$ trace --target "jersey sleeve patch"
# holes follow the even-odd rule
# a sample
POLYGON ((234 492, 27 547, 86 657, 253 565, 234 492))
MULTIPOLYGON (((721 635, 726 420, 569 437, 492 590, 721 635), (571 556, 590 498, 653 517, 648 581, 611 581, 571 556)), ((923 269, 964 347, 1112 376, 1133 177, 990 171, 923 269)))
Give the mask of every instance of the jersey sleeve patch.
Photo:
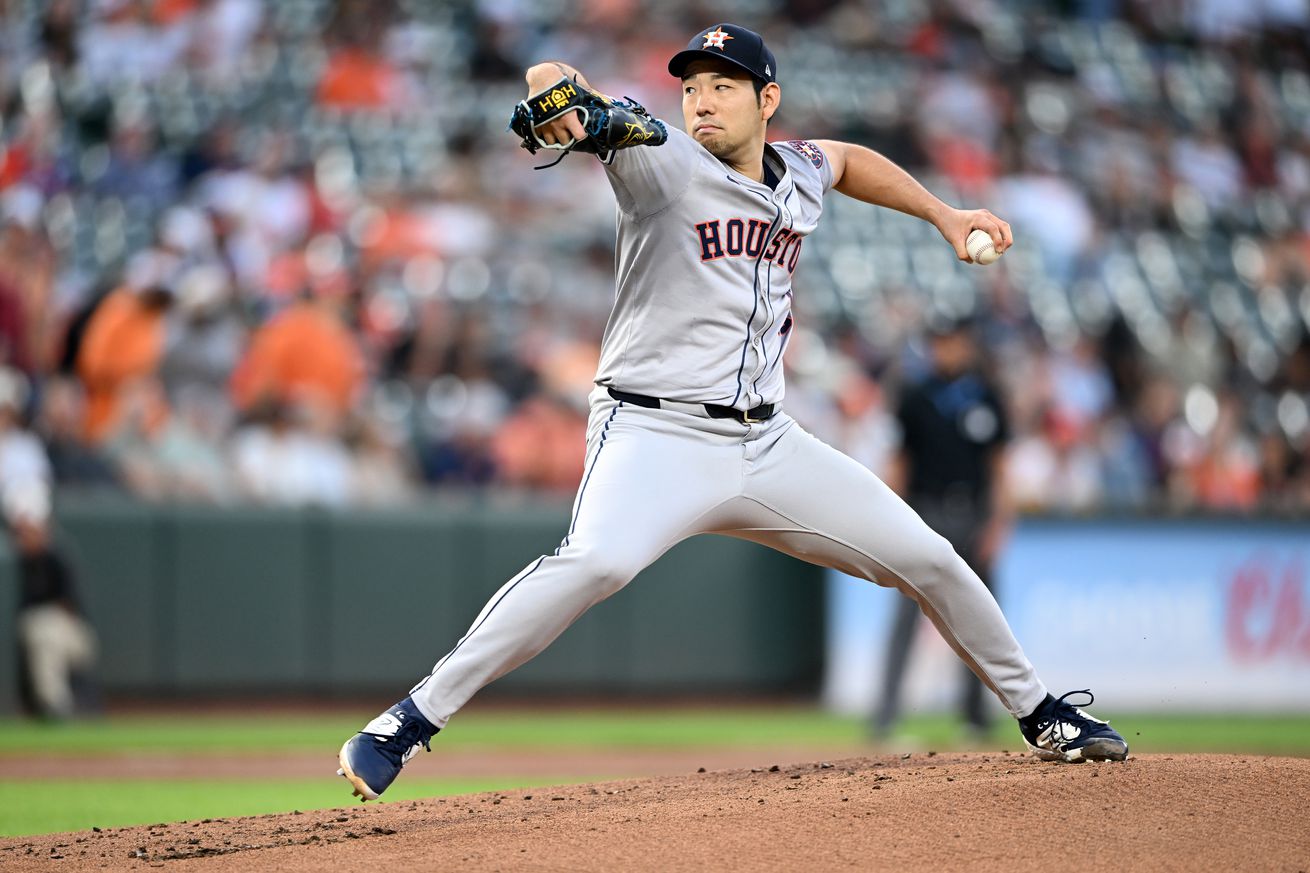
POLYGON ((816 169, 821 169, 825 161, 825 156, 821 149, 812 142, 804 140, 791 140, 786 144, 808 159, 816 169))

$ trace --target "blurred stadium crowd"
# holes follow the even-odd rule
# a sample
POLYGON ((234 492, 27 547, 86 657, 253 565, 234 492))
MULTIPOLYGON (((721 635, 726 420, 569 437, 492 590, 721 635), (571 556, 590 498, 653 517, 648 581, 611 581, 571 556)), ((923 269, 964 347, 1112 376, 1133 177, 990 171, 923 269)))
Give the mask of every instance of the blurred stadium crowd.
POLYGON ((504 486, 569 492, 581 475, 586 400, 612 291, 613 204, 602 171, 583 155, 542 173, 504 130, 527 64, 554 56, 576 63, 603 92, 630 95, 679 125, 678 90, 664 64, 697 28, 731 19, 763 32, 779 56, 784 102, 770 137, 845 138, 883 151, 956 206, 987 206, 1013 223, 1019 244, 994 268, 963 266, 930 226, 836 196, 796 275, 799 329, 789 354, 788 409, 810 429, 880 472, 896 448, 896 389, 924 369, 922 326, 935 318, 971 318, 1011 413, 1014 442, 1008 484, 1019 506, 1055 512, 1115 508, 1301 511, 1310 505, 1310 21, 1305 0, 1071 0, 1065 2, 750 0, 716 3, 625 0, 267 0, 0 0, 0 481, 120 488, 154 499, 340 504, 400 501, 430 487, 504 486))

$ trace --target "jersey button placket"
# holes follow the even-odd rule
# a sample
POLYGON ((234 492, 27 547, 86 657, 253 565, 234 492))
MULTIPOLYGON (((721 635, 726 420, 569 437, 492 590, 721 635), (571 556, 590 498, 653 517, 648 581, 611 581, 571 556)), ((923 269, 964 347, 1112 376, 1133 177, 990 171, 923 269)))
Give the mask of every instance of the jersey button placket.
MULTIPOLYGON (((766 322, 758 334, 753 334, 751 344, 756 356, 756 366, 752 378, 752 382, 762 374, 767 366, 767 360, 763 350, 763 336, 772 322, 766 322)), ((783 228, 789 230, 794 226, 791 213, 785 206, 786 198, 791 190, 780 184, 779 189, 773 192, 771 199, 778 213, 783 219, 783 228)), ((767 280, 762 283, 762 294, 765 299, 765 305, 771 309, 771 283, 767 280)), ((764 275, 769 276, 771 272, 766 270, 764 275)), ((764 397, 760 394, 760 403, 764 397)))
MULTIPOLYGON (((762 362, 764 357, 762 340, 759 335, 753 335, 751 345, 756 358, 755 379, 761 371, 762 372, 762 362)), ((751 398, 758 398, 758 403, 762 403, 763 399, 762 395, 757 395, 750 391, 747 391, 747 404, 749 408, 757 405, 757 401, 751 398)))

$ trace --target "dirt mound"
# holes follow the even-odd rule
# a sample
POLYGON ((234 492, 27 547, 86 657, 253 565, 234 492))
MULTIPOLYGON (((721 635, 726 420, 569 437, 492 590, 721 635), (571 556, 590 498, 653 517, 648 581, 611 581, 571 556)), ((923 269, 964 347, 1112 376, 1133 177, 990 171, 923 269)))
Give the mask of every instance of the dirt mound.
POLYGON ((364 869, 553 870, 1005 870, 1101 869, 1106 870, 1310 870, 1310 830, 1305 827, 1305 806, 1310 796, 1310 760, 1200 755, 1140 756, 1121 764, 1058 765, 1006 754, 916 755, 722 771, 277 815, 0 840, 0 867, 8 871, 126 869, 330 871, 364 869))

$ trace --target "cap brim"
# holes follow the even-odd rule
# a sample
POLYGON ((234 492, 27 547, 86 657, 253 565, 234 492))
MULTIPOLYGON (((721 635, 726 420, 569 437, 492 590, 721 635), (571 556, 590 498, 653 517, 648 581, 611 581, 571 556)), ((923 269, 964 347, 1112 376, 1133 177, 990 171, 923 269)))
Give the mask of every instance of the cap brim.
POLYGON ((737 66, 753 78, 763 81, 770 81, 759 76, 756 72, 744 64, 731 57, 721 53, 708 50, 686 49, 673 56, 668 63, 668 71, 672 76, 681 79, 684 70, 692 61, 700 59, 712 59, 722 61, 737 66))

